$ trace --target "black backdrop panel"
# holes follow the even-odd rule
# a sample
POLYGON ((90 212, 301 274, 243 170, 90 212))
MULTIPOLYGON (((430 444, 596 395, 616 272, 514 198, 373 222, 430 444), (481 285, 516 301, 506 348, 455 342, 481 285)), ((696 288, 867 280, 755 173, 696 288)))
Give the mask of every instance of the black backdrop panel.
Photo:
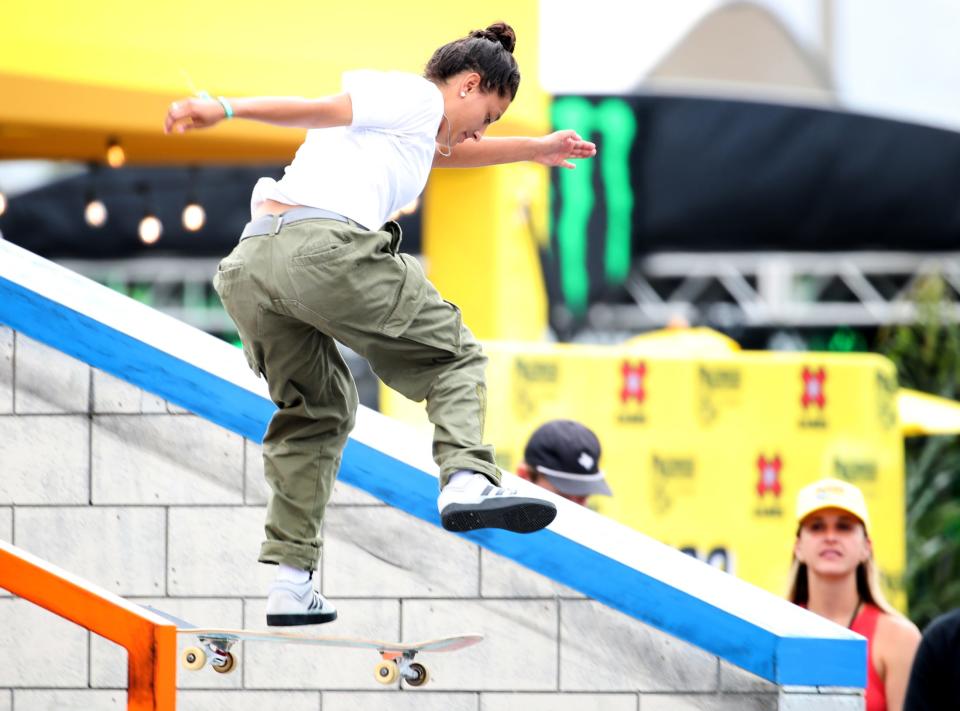
POLYGON ((573 315, 582 315, 591 302, 624 299, 622 285, 633 263, 651 252, 928 250, 957 250, 960 233, 960 133, 867 116, 803 107, 684 97, 558 97, 551 108, 555 128, 572 128, 599 144, 597 158, 579 163, 576 171, 552 171, 551 250, 544 253, 544 269, 552 304, 564 304, 573 315))
POLYGON ((954 250, 960 233, 960 135, 952 132, 871 117, 804 108, 685 98, 644 98, 631 100, 647 140, 639 147, 634 179, 641 187, 635 215, 634 246, 637 252, 673 250, 954 250))

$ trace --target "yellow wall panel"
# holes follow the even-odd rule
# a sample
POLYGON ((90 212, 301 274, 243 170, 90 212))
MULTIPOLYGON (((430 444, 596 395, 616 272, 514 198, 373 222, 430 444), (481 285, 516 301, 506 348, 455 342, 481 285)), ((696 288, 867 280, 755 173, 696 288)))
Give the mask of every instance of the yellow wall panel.
POLYGON ((537 248, 539 236, 537 225, 546 225, 547 168, 534 164, 515 164, 473 170, 441 169, 433 171, 425 200, 423 222, 427 275, 445 297, 462 308, 465 322, 478 338, 528 340, 542 338, 547 326, 547 306, 537 248))

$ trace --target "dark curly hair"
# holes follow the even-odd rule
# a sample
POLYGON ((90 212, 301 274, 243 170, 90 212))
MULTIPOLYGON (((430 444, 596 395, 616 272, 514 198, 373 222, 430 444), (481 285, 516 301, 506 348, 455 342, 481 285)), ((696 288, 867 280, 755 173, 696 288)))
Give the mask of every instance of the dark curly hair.
POLYGON ((463 71, 476 71, 481 77, 481 89, 485 92, 496 91, 501 97, 509 94, 511 101, 515 98, 520 82, 519 68, 513 54, 516 43, 516 34, 511 26, 503 22, 493 24, 482 30, 473 30, 464 37, 446 44, 436 50, 426 66, 424 74, 427 79, 434 81, 443 81, 463 71))

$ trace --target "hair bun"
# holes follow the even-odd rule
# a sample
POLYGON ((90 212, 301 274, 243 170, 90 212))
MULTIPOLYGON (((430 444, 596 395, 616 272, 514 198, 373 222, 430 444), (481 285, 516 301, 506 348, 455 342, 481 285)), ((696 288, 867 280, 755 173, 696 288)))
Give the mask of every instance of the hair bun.
POLYGON ((501 22, 492 24, 483 30, 475 30, 471 32, 469 36, 475 38, 481 38, 501 44, 507 52, 512 54, 516 45, 516 35, 512 27, 505 23, 501 22))

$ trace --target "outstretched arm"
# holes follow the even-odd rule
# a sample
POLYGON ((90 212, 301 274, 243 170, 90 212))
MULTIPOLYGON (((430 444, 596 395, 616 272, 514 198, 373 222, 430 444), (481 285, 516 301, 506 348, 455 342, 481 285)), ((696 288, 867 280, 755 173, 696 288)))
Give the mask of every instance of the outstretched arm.
MULTIPOLYGON (((283 126, 311 129, 350 125, 353 118, 352 104, 349 94, 344 93, 334 96, 312 99, 285 97, 270 97, 226 99, 233 112, 233 116, 283 126)), ((189 98, 172 103, 165 118, 164 127, 165 133, 177 132, 210 127, 227 118, 225 106, 217 99, 205 98, 189 98)))
POLYGON ((435 155, 433 166, 438 167, 456 167, 461 168, 486 166, 523 161, 533 161, 549 166, 555 166, 573 169, 575 166, 570 159, 590 158, 596 154, 596 147, 594 143, 582 139, 574 130, 562 130, 540 137, 484 137, 479 140, 470 139, 453 147, 449 157, 444 156, 438 151, 435 155))

